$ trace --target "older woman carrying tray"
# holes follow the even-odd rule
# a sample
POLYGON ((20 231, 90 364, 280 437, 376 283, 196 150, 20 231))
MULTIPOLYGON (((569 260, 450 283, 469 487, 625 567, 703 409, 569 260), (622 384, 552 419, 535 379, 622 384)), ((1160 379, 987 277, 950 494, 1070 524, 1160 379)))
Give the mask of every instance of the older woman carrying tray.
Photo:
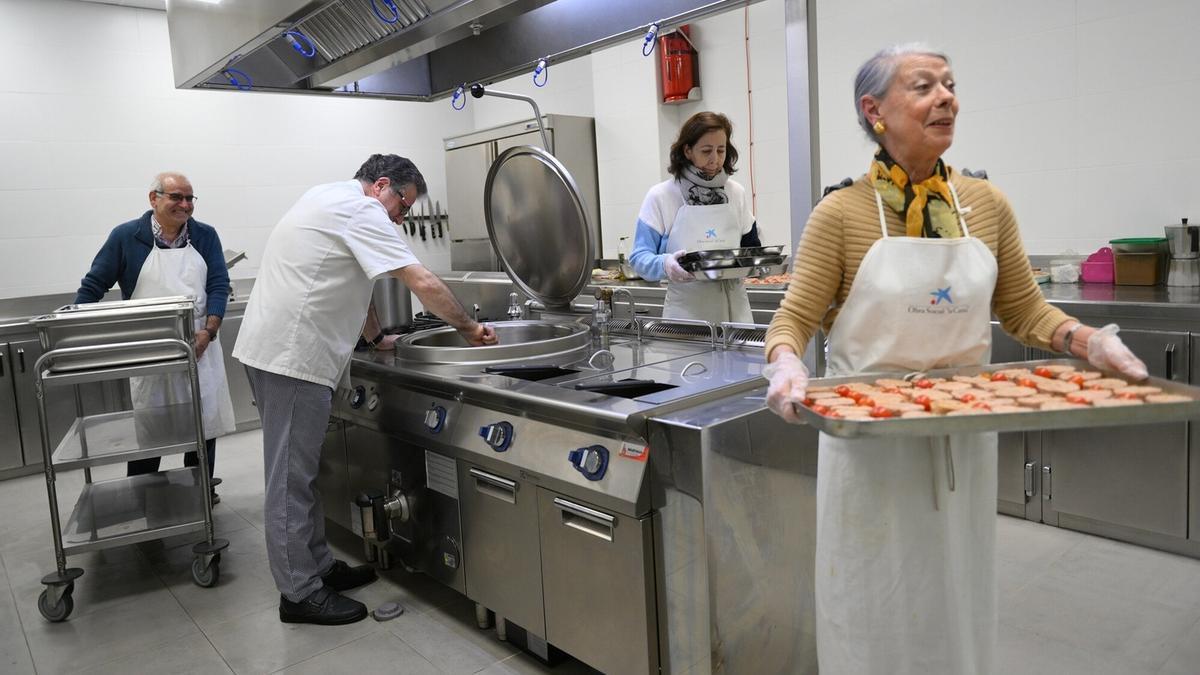
MULTIPOLYGON (((986 364, 990 358, 991 317, 994 312, 1006 331, 1025 344, 1087 358, 1094 366, 1135 379, 1146 378, 1146 367, 1120 342, 1115 324, 1098 330, 1082 324, 1047 303, 1033 279, 1011 206, 993 184, 958 174, 940 159, 952 143, 958 106, 949 58, 917 44, 881 50, 858 69, 854 97, 859 123, 879 147, 864 177, 826 197, 813 211, 796 254, 789 288, 767 335, 768 406, 788 422, 799 422, 795 409, 803 400, 809 376, 799 356, 819 325, 829 334, 829 376, 915 371, 986 364)), ((817 492, 816 602, 818 654, 822 675, 877 673, 992 673, 996 631, 995 567, 996 434, 984 433, 953 436, 848 440, 820 436, 817 492)))

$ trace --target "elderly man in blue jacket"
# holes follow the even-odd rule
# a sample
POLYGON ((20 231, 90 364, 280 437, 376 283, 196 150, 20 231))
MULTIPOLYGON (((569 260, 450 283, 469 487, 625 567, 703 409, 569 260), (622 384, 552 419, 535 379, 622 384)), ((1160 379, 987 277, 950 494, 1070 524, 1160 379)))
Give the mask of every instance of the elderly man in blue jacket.
MULTIPOLYGON (((235 424, 218 334, 227 303, 230 284, 220 239, 213 227, 192 219, 196 198, 191 182, 182 174, 170 172, 155 176, 148 195, 150 209, 137 219, 122 224, 113 229, 82 280, 75 303, 98 302, 115 283, 120 287, 122 300, 181 295, 196 299, 195 351, 197 362, 208 470, 212 477, 216 437, 233 432, 235 424)), ((130 378, 131 396, 135 409, 191 402, 191 388, 185 374, 170 374, 130 378)), ((128 475, 151 473, 159 469, 159 457, 129 462, 128 475)), ((185 466, 199 466, 196 451, 185 454, 185 466)))

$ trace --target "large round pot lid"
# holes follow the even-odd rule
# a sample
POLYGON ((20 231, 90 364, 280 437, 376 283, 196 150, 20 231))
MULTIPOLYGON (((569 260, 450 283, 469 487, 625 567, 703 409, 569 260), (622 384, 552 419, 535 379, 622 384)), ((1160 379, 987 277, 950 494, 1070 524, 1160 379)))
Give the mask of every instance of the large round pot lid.
POLYGON ((486 178, 484 198, 485 219, 490 239, 507 274, 526 294, 549 307, 569 307, 589 280, 595 257, 596 243, 587 220, 585 205, 574 180, 565 167, 551 154, 534 146, 517 146, 504 151, 492 165, 486 178))

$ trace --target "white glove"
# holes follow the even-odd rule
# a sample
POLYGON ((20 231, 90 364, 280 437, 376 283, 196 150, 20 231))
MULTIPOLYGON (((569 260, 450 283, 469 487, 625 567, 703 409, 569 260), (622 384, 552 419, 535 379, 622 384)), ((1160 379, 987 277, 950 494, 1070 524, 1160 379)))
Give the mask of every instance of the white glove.
POLYGON ((1090 364, 1102 370, 1115 371, 1133 380, 1143 380, 1148 377, 1148 372, 1144 363, 1134 355, 1117 335, 1119 328, 1116 324, 1109 324, 1097 330, 1088 338, 1087 349, 1088 360, 1090 364))
POLYGON ((762 374, 770 383, 766 399, 769 408, 787 422, 794 424, 802 423, 795 408, 804 404, 809 378, 808 370, 800 358, 794 352, 784 351, 775 360, 764 367, 762 374))
POLYGON ((664 267, 668 280, 674 282, 685 282, 694 281, 695 277, 691 273, 684 270, 677 260, 687 252, 684 250, 680 250, 673 253, 664 254, 664 267))

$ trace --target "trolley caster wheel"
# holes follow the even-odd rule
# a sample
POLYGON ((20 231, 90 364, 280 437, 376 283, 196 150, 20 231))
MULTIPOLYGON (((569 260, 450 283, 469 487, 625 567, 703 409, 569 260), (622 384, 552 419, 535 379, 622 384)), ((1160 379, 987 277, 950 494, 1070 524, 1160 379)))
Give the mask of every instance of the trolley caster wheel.
POLYGON ((194 583, 201 587, 206 588, 214 587, 218 583, 220 575, 219 554, 212 558, 212 560, 206 567, 201 558, 194 558, 192 565, 191 570, 194 583))
POLYGON ((40 612, 48 621, 57 623, 65 620, 72 613, 74 606, 72 594, 73 590, 73 584, 64 593, 57 604, 51 604, 48 590, 44 590, 39 596, 38 601, 38 607, 40 612))

